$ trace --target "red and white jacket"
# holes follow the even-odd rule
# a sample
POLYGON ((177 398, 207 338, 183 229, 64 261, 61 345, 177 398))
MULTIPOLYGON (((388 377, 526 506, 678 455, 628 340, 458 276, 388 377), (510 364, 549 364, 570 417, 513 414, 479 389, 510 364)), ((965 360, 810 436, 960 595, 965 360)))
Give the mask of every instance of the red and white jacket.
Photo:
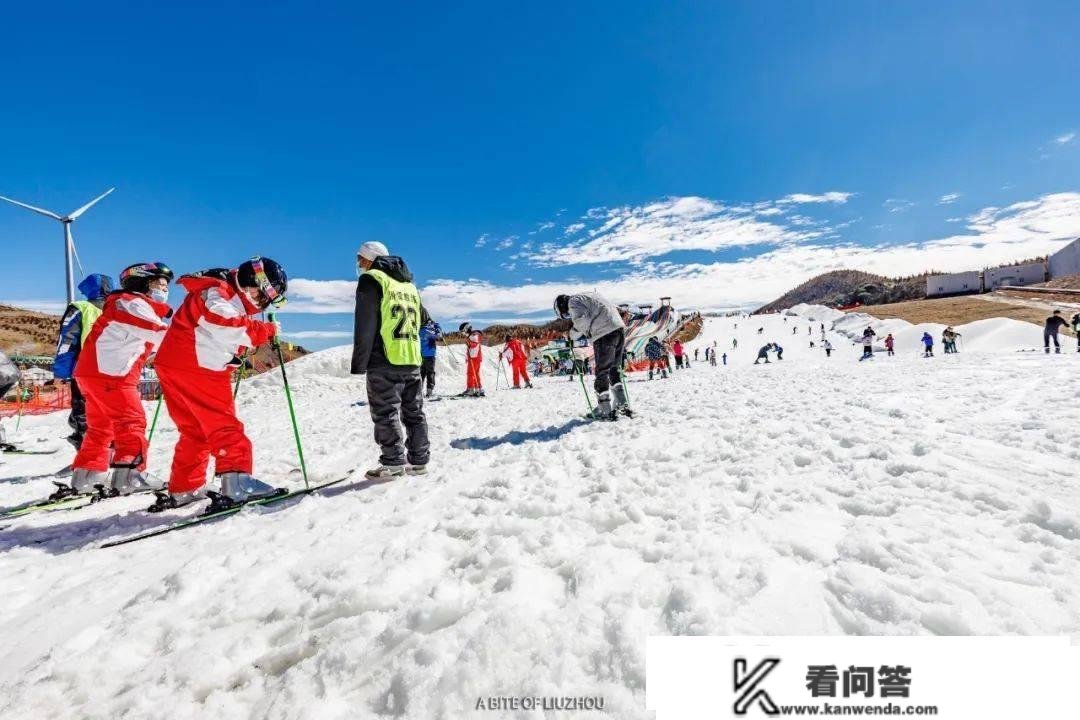
POLYGON ((467 356, 469 360, 479 361, 482 356, 481 344, 482 334, 478 331, 474 331, 467 336, 467 356))
POLYGON ((173 312, 167 304, 155 301, 143 294, 121 291, 111 294, 106 298, 101 315, 94 324, 81 351, 73 378, 124 378, 130 381, 137 381, 146 359, 160 344, 168 327, 164 321, 173 312))
POLYGON ((155 365, 181 369, 228 373, 228 364, 241 349, 258 347, 272 338, 276 331, 275 324, 248 317, 260 311, 233 283, 210 277, 183 276, 176 282, 189 292, 177 312, 156 356, 155 365))
POLYGON ((507 358, 510 363, 523 363, 527 361, 527 353, 521 341, 515 338, 513 338, 507 341, 500 355, 507 358))

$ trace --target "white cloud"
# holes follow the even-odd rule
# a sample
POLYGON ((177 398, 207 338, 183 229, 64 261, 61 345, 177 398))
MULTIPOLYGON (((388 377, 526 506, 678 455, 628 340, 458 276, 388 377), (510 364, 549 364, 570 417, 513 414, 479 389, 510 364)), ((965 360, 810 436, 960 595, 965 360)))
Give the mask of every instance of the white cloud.
POLYGON ((537 225, 537 231, 542 232, 554 228, 557 223, 549 221, 547 222, 543 222, 537 225))
POLYGON ((513 246, 515 242, 519 237, 515 235, 507 237, 503 239, 497 244, 496 248, 499 250, 504 250, 509 248, 513 246))
POLYGON ((830 203, 837 204, 844 204, 854 194, 849 192, 830 191, 819 195, 800 193, 789 194, 777 202, 781 204, 830 203))
MULTIPOLYGON (((648 259, 681 250, 715 251, 727 248, 765 245, 778 246, 786 243, 807 241, 826 234, 827 227, 803 228, 767 217, 776 214, 774 204, 766 203, 755 206, 728 206, 705 198, 691 196, 670 198, 641 206, 590 210, 584 218, 600 224, 566 244, 548 243, 528 257, 535 265, 554 266, 619 262, 641 263, 648 259)), ((567 234, 577 234, 581 228, 568 226, 567 234)))
POLYGON ((474 247, 479 248, 485 246, 489 238, 488 234, 483 234, 475 241, 474 247))
POLYGON ((952 217, 950 218, 946 218, 946 222, 952 223, 961 222, 965 219, 961 217, 952 217))
POLYGON ((905 199, 897 198, 889 198, 882 204, 889 212, 894 213, 904 212, 914 206, 915 203, 905 199))
MULTIPOLYGON (((456 320, 478 315, 496 314, 507 317, 525 317, 545 313, 556 293, 595 289, 616 302, 655 302, 661 295, 671 295, 677 305, 709 310, 770 301, 814 275, 834 269, 859 269, 891 276, 914 274, 931 269, 950 271, 968 270, 1053 252, 1080 235, 1080 192, 1056 193, 1003 208, 988 207, 967 218, 966 232, 926 241, 889 245, 860 246, 850 243, 828 244, 821 239, 800 243, 784 243, 758 256, 733 262, 689 264, 643 263, 620 275, 597 280, 577 280, 504 286, 477 279, 431 281, 421 290, 426 307, 438 318, 456 320)), ((290 311, 352 313, 355 281, 314 281, 301 279, 290 282, 290 311)))
POLYGON ((1065 145, 1070 143, 1074 140, 1076 136, 1076 132, 1070 132, 1057 137, 1056 137, 1054 141, 1057 145, 1065 145))
POLYGON ((958 193, 950 193, 944 195, 939 198, 938 204, 943 205, 952 204, 962 196, 958 193))
POLYGON ((586 225, 583 223, 574 223, 567 226, 564 230, 563 235, 567 237, 574 235, 585 229, 586 225))
POLYGON ((6 305, 16 307, 21 309, 56 315, 62 315, 66 309, 67 305, 66 301, 47 300, 35 299, 15 299, 13 300, 0 300, 0 305, 6 305))

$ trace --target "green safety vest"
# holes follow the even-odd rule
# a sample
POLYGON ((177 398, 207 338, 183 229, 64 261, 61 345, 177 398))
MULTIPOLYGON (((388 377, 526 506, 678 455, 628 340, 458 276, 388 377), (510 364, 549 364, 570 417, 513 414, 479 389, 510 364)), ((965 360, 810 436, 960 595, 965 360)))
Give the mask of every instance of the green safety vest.
POLYGON ((95 322, 102 315, 102 309, 91 302, 87 301, 73 301, 71 304, 78 308, 81 314, 81 324, 80 347, 84 345, 89 334, 95 322))
POLYGON ((414 284, 395 280, 381 270, 368 270, 365 272, 378 282, 382 289, 380 334, 387 359, 392 365, 417 366, 421 365, 421 351, 419 337, 421 302, 418 290, 414 284))

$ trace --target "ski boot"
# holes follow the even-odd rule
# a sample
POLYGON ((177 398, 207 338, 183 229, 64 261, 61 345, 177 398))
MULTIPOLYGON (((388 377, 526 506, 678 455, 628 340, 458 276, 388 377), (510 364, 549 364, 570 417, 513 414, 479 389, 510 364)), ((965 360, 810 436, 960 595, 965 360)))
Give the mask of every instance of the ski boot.
POLYGON ((531 382, 527 382, 525 386, 526 389, 531 389, 534 387, 532 383, 531 382))
POLYGON ((77 468, 72 471, 71 484, 72 494, 89 494, 99 492, 99 488, 105 489, 111 487, 108 472, 104 471, 91 470, 83 468, 77 468))
MULTIPOLYGON (((261 499, 285 493, 283 488, 274 487, 253 477, 248 473, 232 471, 219 474, 221 484, 219 495, 224 497, 235 503, 261 499)), ((215 493, 208 493, 213 499, 215 493)))
POLYGON ((424 396, 427 400, 433 397, 433 389, 431 388, 427 388, 425 392, 424 396))
MULTIPOLYGON (((402 465, 385 465, 381 464, 376 467, 365 472, 365 478, 372 480, 383 480, 402 477, 406 474, 406 466, 402 465)), ((426 472, 426 466, 417 466, 425 468, 423 472, 426 472)), ((414 473, 418 475, 424 473, 414 473)))
POLYGON ((614 405, 617 412, 622 415, 629 418, 633 418, 633 412, 629 406, 627 396, 624 385, 620 382, 611 387, 614 398, 614 405))
POLYGON ((598 396, 598 404, 591 412, 589 416, 595 420, 608 421, 612 421, 616 420, 616 413, 612 407, 610 397, 608 393, 603 393, 598 396))
POLYGON ((411 464, 406 466, 405 471, 406 474, 416 476, 428 474, 427 463, 424 464, 411 464))
POLYGON ((201 500, 207 499, 208 495, 205 489, 201 488, 194 491, 179 493, 170 493, 162 491, 155 492, 155 500, 153 504, 147 508, 147 512, 157 513, 185 506, 201 500))
POLYGON ((164 484, 151 478, 146 473, 134 467, 118 466, 112 470, 111 481, 112 488, 116 495, 126 496, 138 491, 159 490, 163 488, 164 484))

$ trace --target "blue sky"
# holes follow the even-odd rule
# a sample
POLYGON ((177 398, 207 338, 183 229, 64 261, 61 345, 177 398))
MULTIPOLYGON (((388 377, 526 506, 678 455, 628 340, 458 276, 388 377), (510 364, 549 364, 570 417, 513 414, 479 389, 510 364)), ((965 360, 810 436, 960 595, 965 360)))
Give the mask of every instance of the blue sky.
MULTIPOLYGON (((118 190, 74 225, 85 270, 115 272, 133 261, 163 260, 181 271, 238 262, 257 252, 282 261, 296 282, 288 328, 313 348, 348 341, 356 246, 378 238, 409 262, 431 308, 444 320, 547 317, 554 292, 595 287, 621 301, 646 301, 670 293, 679 305, 713 308, 767 301, 816 272, 843 266, 898 273, 976 267, 1053 250, 1080 231, 1080 107, 1077 3, 817 3, 617 3, 414 5, 343 3, 210 4, 171 8, 111 3, 6 7, 0 49, 6 79, 0 92, 0 194, 67 213, 110 186, 118 190)), ((0 209, 0 299, 39 305, 63 299, 60 225, 5 204, 0 209)))

